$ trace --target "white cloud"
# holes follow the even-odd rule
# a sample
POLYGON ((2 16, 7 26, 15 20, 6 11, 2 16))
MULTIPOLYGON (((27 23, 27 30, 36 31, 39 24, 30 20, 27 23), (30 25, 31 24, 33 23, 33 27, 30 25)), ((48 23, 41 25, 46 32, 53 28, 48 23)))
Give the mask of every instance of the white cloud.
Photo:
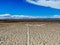
POLYGON ((51 16, 51 18, 60 18, 60 15, 53 15, 55 16, 51 16))
POLYGON ((42 6, 40 5, 44 6, 53 8, 60 9, 60 0, 55 0, 57 1, 52 0, 48 1, 44 0, 37 0, 37 2, 30 0, 26 0, 27 2, 37 5, 42 6))
POLYGON ((17 15, 5 14, 0 14, 0 19, 29 19, 40 18, 60 18, 60 15, 54 15, 49 17, 47 16, 34 16, 22 15, 17 15))
POLYGON ((0 14, 0 18, 2 16, 10 16, 10 14, 0 14))

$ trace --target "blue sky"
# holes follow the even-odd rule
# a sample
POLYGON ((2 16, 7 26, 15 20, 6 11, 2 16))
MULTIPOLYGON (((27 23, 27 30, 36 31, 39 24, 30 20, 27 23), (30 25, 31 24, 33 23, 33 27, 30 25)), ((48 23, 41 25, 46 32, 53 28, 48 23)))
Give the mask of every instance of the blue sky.
POLYGON ((17 15, 21 15, 34 16, 48 16, 59 15, 60 17, 60 9, 53 8, 47 7, 41 5, 41 6, 30 3, 25 0, 0 0, 0 16, 2 14, 6 14, 17 15))

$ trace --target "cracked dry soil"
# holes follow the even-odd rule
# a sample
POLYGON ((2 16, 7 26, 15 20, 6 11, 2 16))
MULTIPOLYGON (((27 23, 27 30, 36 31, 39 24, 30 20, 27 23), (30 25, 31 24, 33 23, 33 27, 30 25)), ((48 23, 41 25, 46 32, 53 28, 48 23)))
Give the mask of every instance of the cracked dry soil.
POLYGON ((29 40, 29 45, 60 45, 60 23, 47 23, 43 22, 45 23, 35 22, 29 22, 31 23, 26 22, 22 23, 24 22, 21 22, 17 23, 0 23, 0 45, 28 45, 27 42, 27 37, 28 39, 27 32, 27 26, 25 24, 29 23, 28 24, 33 26, 28 26, 29 30, 29 38, 28 42, 29 40), (35 26, 38 24, 39 25, 44 24, 46 25, 40 26, 35 26))

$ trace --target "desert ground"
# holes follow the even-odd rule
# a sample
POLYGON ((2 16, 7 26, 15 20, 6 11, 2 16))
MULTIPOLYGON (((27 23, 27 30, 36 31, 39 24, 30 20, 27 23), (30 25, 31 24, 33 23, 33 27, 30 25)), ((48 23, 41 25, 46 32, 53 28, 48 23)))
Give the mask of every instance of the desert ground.
POLYGON ((11 23, 13 22, 9 23, 10 22, 4 23, 5 22, 2 23, 1 21, 0 26, 0 45, 60 45, 60 23, 58 22, 54 23, 56 22, 15 22, 11 23))

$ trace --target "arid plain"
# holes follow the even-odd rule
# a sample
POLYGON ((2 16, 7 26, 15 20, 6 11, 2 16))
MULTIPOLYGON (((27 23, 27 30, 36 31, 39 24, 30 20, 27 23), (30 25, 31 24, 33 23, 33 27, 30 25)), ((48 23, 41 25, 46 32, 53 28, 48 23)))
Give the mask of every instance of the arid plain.
POLYGON ((7 22, 0 22, 0 45, 60 45, 60 23, 58 22, 9 22, 11 23, 7 22))

